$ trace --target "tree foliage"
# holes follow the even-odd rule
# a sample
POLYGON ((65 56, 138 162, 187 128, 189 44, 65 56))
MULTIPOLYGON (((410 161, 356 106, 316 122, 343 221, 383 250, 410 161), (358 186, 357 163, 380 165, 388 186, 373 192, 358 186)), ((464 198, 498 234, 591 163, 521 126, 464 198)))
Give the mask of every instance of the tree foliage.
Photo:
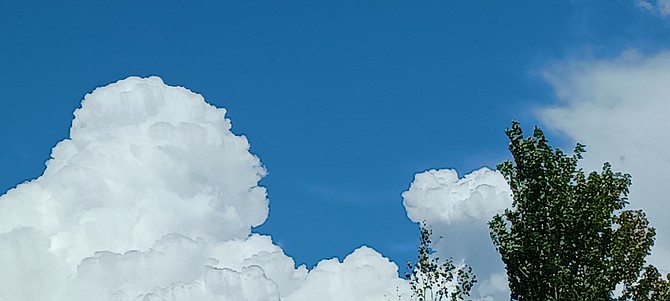
POLYGON ((630 175, 612 171, 610 164, 605 163, 601 171, 587 174, 577 166, 586 147, 578 143, 571 156, 551 147, 540 129, 535 128, 532 137, 524 138, 520 124, 514 121, 511 128, 505 131, 510 140, 509 149, 514 159, 497 166, 508 182, 513 194, 513 206, 501 215, 496 215, 489 223, 491 237, 506 267, 512 300, 617 300, 613 294, 617 285, 623 285, 624 293, 620 300, 667 300, 667 286, 653 266, 643 267, 654 241, 655 229, 650 226, 644 213, 640 210, 623 210, 626 205, 631 179, 630 175), (656 293, 666 299, 643 299, 656 293))
POLYGON ((650 301, 670 301, 670 274, 666 275, 665 280, 655 267, 650 265, 644 269, 644 272, 640 279, 628 289, 624 293, 621 300, 650 301))
POLYGON ((448 300, 452 301, 463 300, 470 296, 470 291, 476 282, 476 278, 470 267, 466 266, 458 267, 454 264, 452 259, 448 259, 441 263, 439 258, 433 254, 433 250, 430 248, 432 231, 424 221, 420 227, 421 235, 421 239, 418 252, 418 261, 415 265, 410 262, 407 263, 409 269, 412 272, 405 275, 409 281, 413 296, 418 301, 429 301, 448 300))

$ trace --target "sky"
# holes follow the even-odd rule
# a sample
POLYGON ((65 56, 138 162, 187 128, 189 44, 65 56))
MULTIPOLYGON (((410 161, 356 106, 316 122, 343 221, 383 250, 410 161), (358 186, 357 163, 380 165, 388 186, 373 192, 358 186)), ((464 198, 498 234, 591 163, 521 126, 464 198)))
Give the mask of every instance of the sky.
MULTIPOLYGON (((0 133, 5 145, 0 151, 0 190, 7 191, 25 181, 43 179, 0 198, 12 212, 27 210, 1 225, 0 234, 36 244, 27 247, 46 262, 61 262, 45 279, 57 278, 99 251, 122 262, 132 262, 133 250, 150 259, 154 249, 191 248, 193 266, 206 266, 208 257, 265 287, 270 279, 282 300, 307 300, 331 281, 315 271, 328 270, 371 277, 360 269, 349 269, 362 261, 391 281, 394 262, 402 275, 405 261, 414 260, 419 239, 417 221, 426 219, 444 239, 436 243, 437 250, 471 264, 482 280, 477 293, 498 300, 504 293, 501 263, 497 262, 484 225, 490 213, 506 207, 505 187, 490 169, 509 157, 504 129, 517 119, 529 130, 536 124, 545 129, 553 144, 570 151, 576 141, 587 145, 584 168, 596 169, 607 160, 615 169, 632 174, 631 207, 645 209, 659 233, 651 261, 669 271, 670 241, 669 204, 661 197, 670 166, 666 117, 670 112, 670 5, 669 1, 618 0, 566 1, 336 1, 265 1, 223 2, 133 1, 99 2, 3 1, 0 5, 0 133), (249 254, 275 255, 262 266, 265 277, 239 262, 226 262, 224 254, 249 254), (117 240, 100 241, 95 234, 112 224, 133 224, 135 214, 146 211, 150 223, 109 234, 117 240), (50 223, 35 225, 30 217, 47 209, 49 202, 64 204, 50 223), (211 215, 179 203, 210 198, 222 201, 211 215), (234 151, 206 139, 194 142, 200 130, 235 145, 234 151), (121 90, 140 98, 144 107, 125 102, 121 90), (156 150, 159 144, 179 149, 168 158, 156 150), (72 165, 93 170, 55 176, 72 165), (123 145, 142 145, 149 157, 132 152, 123 145), (91 95, 85 111, 84 96, 105 85, 110 88, 91 95), (321 260, 351 256, 349 264, 321 260), (225 110, 225 120, 204 102, 225 110), (180 223, 167 223, 175 212, 181 212, 180 223), (239 246, 233 244, 251 233, 257 233, 239 246), (19 227, 35 228, 34 232, 16 232, 19 227), (199 97, 171 86, 185 87, 199 97), (446 214, 431 214, 438 207, 446 214), (52 157, 51 170, 44 163, 52 157), (149 169, 151 175, 136 177, 149 169)), ((69 280, 64 298, 97 286, 84 281, 69 280)), ((145 283, 126 290, 142 293, 165 284, 145 283)), ((219 269, 192 276, 191 282, 204 283, 219 269)))

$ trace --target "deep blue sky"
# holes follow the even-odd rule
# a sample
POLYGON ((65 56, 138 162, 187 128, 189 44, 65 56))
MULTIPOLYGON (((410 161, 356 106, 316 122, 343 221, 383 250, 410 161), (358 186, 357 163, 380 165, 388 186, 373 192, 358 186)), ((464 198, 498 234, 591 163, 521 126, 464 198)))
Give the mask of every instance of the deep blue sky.
POLYGON ((492 167, 507 157, 504 129, 515 118, 530 126, 536 124, 534 109, 555 102, 555 96, 540 75, 545 67, 573 57, 613 57, 630 48, 651 52, 669 46, 667 19, 637 7, 633 0, 553 1, 364 1, 343 1, 112 1, 0 1, 0 135, 4 144, 0 151, 0 186, 3 191, 41 174, 52 147, 67 136, 72 114, 86 92, 131 75, 159 75, 167 84, 184 86, 203 95, 211 104, 227 108, 235 133, 246 135, 271 174, 261 183, 268 188, 271 207, 269 220, 254 231, 270 235, 299 263, 315 264, 321 258, 342 257, 364 243, 400 264, 415 257, 418 229, 406 218, 399 194, 407 189, 415 173, 431 168, 456 168, 463 174, 482 166, 492 167))

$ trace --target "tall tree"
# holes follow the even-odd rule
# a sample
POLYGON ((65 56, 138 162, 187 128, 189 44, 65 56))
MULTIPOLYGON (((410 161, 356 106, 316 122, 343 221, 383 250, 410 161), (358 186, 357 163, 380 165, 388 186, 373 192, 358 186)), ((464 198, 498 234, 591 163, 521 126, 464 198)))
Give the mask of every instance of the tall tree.
MULTIPOLYGON (((655 229, 650 227, 644 212, 640 210, 623 210, 626 205, 631 179, 630 175, 612 171, 610 164, 605 163, 601 172, 592 172, 587 175, 577 166, 586 147, 577 143, 573 155, 568 156, 560 150, 552 148, 540 129, 535 128, 532 137, 524 138, 520 124, 514 121, 506 133, 510 140, 509 149, 514 159, 497 166, 508 182, 513 194, 513 206, 501 215, 496 215, 489 223, 491 237, 506 267, 512 300, 534 301, 539 300, 616 300, 613 293, 617 285, 623 285, 625 300, 643 300, 632 296, 636 287, 640 288, 639 296, 653 293, 648 288, 658 284, 659 276, 649 281, 653 284, 640 286, 638 282, 655 237, 655 229)), ((648 267, 646 271, 655 271, 654 267, 648 267)))

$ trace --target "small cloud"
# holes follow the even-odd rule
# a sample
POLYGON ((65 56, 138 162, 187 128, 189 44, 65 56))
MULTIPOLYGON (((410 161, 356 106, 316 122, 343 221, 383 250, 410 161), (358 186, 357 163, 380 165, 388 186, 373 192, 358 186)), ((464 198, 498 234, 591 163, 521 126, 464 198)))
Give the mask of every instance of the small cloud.
POLYGON ((403 193, 404 204, 409 218, 416 223, 426 220, 429 224, 436 223, 450 224, 474 220, 486 222, 512 204, 511 191, 504 177, 497 171, 493 171, 486 168, 482 168, 460 178, 455 170, 430 170, 416 175, 408 190, 403 193))
POLYGON ((645 10, 659 13, 663 17, 670 15, 670 0, 636 0, 635 3, 636 6, 645 10))

